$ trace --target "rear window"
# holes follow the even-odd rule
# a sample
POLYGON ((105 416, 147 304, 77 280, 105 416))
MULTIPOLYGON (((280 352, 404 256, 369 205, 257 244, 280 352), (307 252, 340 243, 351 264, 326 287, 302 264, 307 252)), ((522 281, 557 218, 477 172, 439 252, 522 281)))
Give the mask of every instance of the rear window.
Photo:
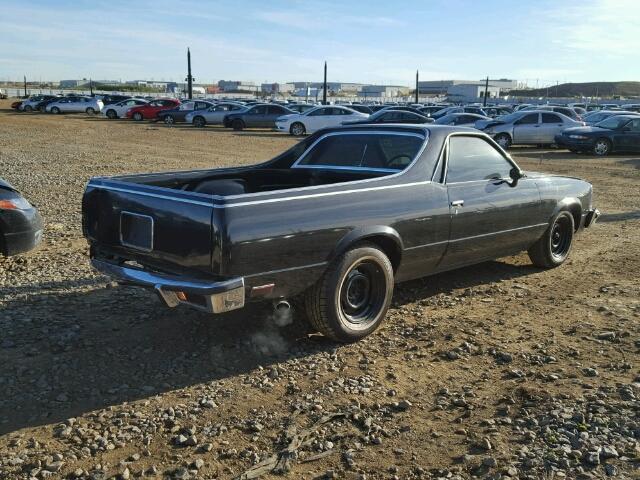
POLYGON ((395 172, 403 170, 414 160, 425 140, 424 136, 412 133, 342 133, 340 134, 329 134, 322 138, 306 151, 293 166, 297 168, 316 168, 359 169, 376 171, 395 172))

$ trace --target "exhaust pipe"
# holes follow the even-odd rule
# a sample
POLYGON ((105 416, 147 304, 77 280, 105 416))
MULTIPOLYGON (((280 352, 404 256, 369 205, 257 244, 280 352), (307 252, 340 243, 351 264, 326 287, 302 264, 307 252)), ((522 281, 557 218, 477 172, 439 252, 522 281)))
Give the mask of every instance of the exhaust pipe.
POLYGON ((292 307, 290 303, 287 300, 281 299, 273 302, 274 311, 277 313, 284 313, 291 309, 292 307))

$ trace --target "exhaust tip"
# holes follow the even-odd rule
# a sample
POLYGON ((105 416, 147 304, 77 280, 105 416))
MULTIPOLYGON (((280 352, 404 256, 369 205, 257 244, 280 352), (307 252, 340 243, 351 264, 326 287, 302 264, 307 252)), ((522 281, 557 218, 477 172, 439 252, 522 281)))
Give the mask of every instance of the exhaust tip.
POLYGON ((274 302, 274 310, 279 311, 286 311, 291 309, 291 304, 286 300, 278 300, 274 302))

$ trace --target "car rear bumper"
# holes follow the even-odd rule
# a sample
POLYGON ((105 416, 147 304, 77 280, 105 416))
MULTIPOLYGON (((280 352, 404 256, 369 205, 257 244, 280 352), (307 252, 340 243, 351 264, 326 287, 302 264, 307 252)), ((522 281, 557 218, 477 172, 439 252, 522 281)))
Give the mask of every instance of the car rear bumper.
POLYGON ((102 273, 111 277, 122 283, 148 288, 153 288, 164 303, 169 307, 174 307, 182 303, 210 313, 221 313, 241 308, 245 305, 245 286, 243 277, 237 277, 216 281, 212 281, 154 272, 138 268, 115 264, 94 257, 91 261, 94 268, 102 273))
POLYGON ((42 240, 43 229, 42 220, 36 209, 32 208, 27 210, 13 210, 3 211, 0 219, 3 226, 0 232, 0 252, 8 256, 26 252, 36 247, 42 240))

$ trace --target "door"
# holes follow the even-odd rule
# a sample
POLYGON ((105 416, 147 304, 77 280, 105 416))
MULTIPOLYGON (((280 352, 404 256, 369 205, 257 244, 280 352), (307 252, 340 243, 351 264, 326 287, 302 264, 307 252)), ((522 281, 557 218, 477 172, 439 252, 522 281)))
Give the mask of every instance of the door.
POLYGON ((549 112, 550 113, 541 113, 541 124, 539 130, 539 143, 548 144, 554 143, 556 135, 562 132, 566 127, 562 118, 558 114, 549 112))
POLYGON ((275 123, 278 118, 286 114, 286 112, 284 108, 280 106, 276 105, 272 105, 268 107, 267 112, 265 119, 266 126, 271 128, 275 128, 275 123))
POLYGON ((243 116, 243 118, 247 127, 265 127, 265 119, 267 112, 267 105, 261 105, 255 107, 248 111, 246 115, 243 116))
POLYGON ((449 139, 445 179, 450 208, 451 228, 447 250, 439 268, 448 269, 509 255, 528 248, 546 228, 546 222, 542 217, 538 188, 535 181, 525 177, 514 183, 509 175, 515 164, 481 136, 453 134, 449 139))
POLYGON ((629 152, 640 151, 640 119, 634 119, 626 124, 615 133, 614 137, 615 149, 629 152))
POLYGON ((539 120, 539 113, 532 113, 526 115, 514 122, 513 133, 513 144, 534 143, 539 143, 538 136, 538 132, 540 127, 539 120))
POLYGON ((312 111, 307 115, 304 121, 308 133, 321 129, 325 127, 327 122, 327 118, 330 116, 332 108, 330 107, 323 107, 312 111))

